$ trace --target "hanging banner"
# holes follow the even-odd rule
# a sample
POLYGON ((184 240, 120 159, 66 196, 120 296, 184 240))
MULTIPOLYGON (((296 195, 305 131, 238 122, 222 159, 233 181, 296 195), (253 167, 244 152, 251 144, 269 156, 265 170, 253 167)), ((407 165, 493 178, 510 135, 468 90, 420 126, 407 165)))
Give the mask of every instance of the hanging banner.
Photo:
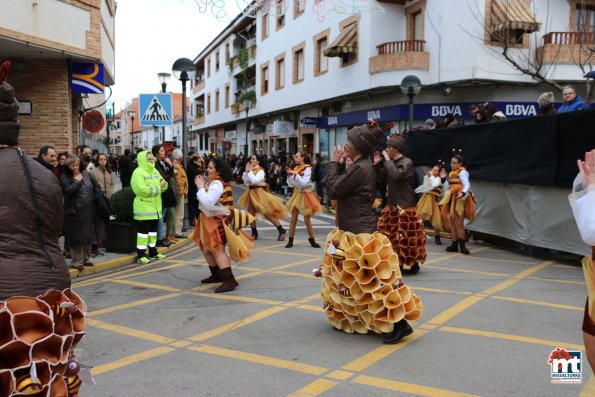
POLYGON ((81 63, 73 62, 70 66, 69 84, 73 93, 101 94, 104 93, 104 64, 86 63, 81 63))

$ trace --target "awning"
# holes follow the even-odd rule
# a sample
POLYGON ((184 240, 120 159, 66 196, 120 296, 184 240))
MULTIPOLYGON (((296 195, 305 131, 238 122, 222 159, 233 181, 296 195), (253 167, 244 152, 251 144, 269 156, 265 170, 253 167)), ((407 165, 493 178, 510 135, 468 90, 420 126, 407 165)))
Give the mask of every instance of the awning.
POLYGON ((353 23, 345 28, 338 36, 323 52, 325 56, 330 57, 340 57, 347 54, 351 53, 355 53, 357 50, 357 23, 353 23))
POLYGON ((492 5, 491 9, 492 13, 491 20, 492 24, 492 33, 495 33, 507 35, 507 32, 516 31, 522 31, 525 33, 532 33, 540 30, 541 22, 538 21, 534 13, 530 9, 528 0, 492 0, 492 5))

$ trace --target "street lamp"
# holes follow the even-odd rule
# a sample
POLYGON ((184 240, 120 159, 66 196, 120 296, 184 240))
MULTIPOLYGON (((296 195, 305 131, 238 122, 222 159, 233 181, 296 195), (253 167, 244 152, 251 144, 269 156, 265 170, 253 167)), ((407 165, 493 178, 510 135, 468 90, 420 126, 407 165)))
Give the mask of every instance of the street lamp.
POLYGON ((111 114, 108 113, 106 118, 107 120, 107 126, 106 130, 107 138, 107 148, 108 156, 110 153, 110 142, 111 144, 110 137, 110 129, 114 127, 113 125, 115 120, 115 102, 112 102, 112 110, 111 114))
POLYGON ((131 121, 131 132, 130 130, 131 138, 131 142, 134 142, 134 137, 133 132, 134 134, 133 126, 135 115, 135 110, 128 110, 128 116, 130 117, 131 121))
MULTIPOLYGON (((170 78, 171 74, 169 73, 161 72, 163 73, 158 73, 158 78, 162 88, 162 93, 166 93, 167 84, 169 83, 170 78)), ((165 142, 165 126, 162 126, 161 143, 164 144, 165 142)))
POLYGON ((404 77, 401 83, 400 87, 403 94, 409 96, 409 131, 411 131, 413 127, 413 121, 414 97, 420 93, 421 89, 421 82, 417 76, 413 75, 409 75, 404 77))
POLYGON ((182 96, 182 143, 183 147, 182 149, 184 158, 185 160, 187 155, 186 132, 186 82, 189 80, 194 78, 196 72, 196 68, 193 62, 186 58, 180 58, 174 62, 172 67, 172 71, 174 75, 178 80, 182 82, 182 89, 183 87, 182 96))
POLYGON ((248 147, 249 139, 248 141, 249 127, 249 117, 248 119, 249 114, 249 110, 253 102, 249 99, 245 99, 243 100, 243 104, 246 114, 246 136, 245 143, 246 141, 245 150, 245 155, 247 159, 248 157, 248 147))

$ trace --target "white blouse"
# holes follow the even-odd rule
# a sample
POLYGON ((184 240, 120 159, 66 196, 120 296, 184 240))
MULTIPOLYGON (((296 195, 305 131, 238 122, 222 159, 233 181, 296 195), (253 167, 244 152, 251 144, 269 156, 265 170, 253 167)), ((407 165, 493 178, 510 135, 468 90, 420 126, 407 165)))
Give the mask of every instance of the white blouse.
POLYGON ((245 184, 248 185, 255 185, 264 182, 265 178, 265 174, 264 170, 259 170, 255 175, 253 171, 244 172, 242 178, 245 184))
POLYGON ((288 175, 287 182, 290 187, 296 187, 302 189, 311 188, 312 183, 311 179, 312 171, 312 167, 309 167, 304 170, 304 175, 302 176, 295 174, 288 175))
POLYGON ((215 206, 218 202, 224 190, 223 184, 218 180, 216 180, 209 183, 208 190, 205 190, 205 188, 200 188, 197 192, 197 198, 200 204, 207 206, 215 206))

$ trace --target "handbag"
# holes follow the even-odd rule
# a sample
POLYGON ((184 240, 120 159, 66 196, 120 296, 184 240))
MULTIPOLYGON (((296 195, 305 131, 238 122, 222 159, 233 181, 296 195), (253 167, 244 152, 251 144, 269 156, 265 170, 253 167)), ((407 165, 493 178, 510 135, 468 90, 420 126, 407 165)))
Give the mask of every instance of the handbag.
POLYGON ((91 179, 94 187, 94 198, 95 206, 100 215, 105 218, 109 218, 113 213, 109 200, 107 197, 98 185, 98 183, 93 175, 89 173, 91 179))

